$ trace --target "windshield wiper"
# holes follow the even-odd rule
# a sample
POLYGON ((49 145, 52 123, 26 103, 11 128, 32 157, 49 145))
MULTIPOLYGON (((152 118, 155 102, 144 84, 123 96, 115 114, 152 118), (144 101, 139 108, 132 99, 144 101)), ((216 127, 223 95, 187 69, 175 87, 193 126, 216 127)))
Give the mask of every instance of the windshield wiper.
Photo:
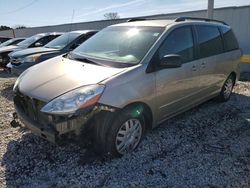
POLYGON ((102 65, 98 63, 97 62, 85 57, 81 58, 72 58, 75 60, 80 61, 86 63, 94 64, 98 65, 102 65))

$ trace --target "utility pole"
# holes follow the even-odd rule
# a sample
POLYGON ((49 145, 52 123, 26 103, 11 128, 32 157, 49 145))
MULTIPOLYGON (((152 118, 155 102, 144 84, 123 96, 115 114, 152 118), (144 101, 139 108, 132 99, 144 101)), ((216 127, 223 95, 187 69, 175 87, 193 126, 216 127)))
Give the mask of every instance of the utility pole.
POLYGON ((213 19, 213 14, 214 4, 214 0, 208 0, 208 5, 207 16, 209 19, 213 19))
POLYGON ((16 37, 15 32, 15 31, 12 27, 11 31, 12 29, 13 38, 15 38, 16 37))

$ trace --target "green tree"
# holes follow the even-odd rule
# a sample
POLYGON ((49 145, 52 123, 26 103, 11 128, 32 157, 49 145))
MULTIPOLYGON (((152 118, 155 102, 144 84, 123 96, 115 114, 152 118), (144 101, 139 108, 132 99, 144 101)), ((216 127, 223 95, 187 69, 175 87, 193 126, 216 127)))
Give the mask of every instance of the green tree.
POLYGON ((13 28, 7 26, 1 25, 0 28, 0 30, 9 30, 13 28))
POLYGON ((111 12, 110 13, 106 13, 105 12, 104 17, 109 20, 119 19, 120 17, 118 13, 116 12, 111 12))

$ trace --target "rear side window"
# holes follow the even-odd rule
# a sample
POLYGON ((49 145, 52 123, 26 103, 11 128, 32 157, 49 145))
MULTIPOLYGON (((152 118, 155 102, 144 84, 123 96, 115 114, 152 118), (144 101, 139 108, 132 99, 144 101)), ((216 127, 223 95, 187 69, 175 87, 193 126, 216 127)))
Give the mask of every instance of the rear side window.
POLYGON ((224 49, 226 52, 229 51, 234 50, 239 48, 237 40, 232 30, 233 29, 231 29, 227 27, 221 27, 221 30, 223 35, 224 45, 224 49))
POLYGON ((50 39, 50 37, 48 36, 46 36, 42 38, 37 41, 38 42, 42 44, 42 46, 48 43, 50 39))
POLYGON ((45 36, 40 39, 34 43, 31 47, 35 47, 36 42, 37 43, 40 43, 42 47, 43 46, 47 44, 47 43, 59 36, 60 35, 48 35, 50 36, 45 36))
POLYGON ((90 33, 83 35, 79 40, 78 39, 76 43, 79 45, 80 45, 84 42, 95 34, 97 33, 92 32, 94 33, 90 33))
POLYGON ((82 37, 81 35, 81 39, 80 37, 76 42, 77 45, 81 45, 83 42, 89 38, 88 35, 83 35, 82 37))
POLYGON ((49 42, 60 36, 61 35, 50 35, 48 39, 48 43, 49 42))
POLYGON ((159 50, 159 57, 160 59, 169 54, 177 54, 181 56, 183 64, 184 63, 190 61, 194 59, 194 44, 193 40, 192 31, 191 27, 182 27, 176 29, 169 34, 166 39, 161 46, 159 50))
POLYGON ((45 36, 43 37, 38 40, 33 42, 33 44, 29 47, 33 47, 37 46, 34 44, 39 43, 42 45, 40 46, 43 46, 48 43, 49 37, 50 36, 45 36))
POLYGON ((223 53, 223 45, 219 30, 218 28, 214 26, 200 25, 201 26, 196 26, 198 40, 200 52, 200 58, 203 58, 223 53))

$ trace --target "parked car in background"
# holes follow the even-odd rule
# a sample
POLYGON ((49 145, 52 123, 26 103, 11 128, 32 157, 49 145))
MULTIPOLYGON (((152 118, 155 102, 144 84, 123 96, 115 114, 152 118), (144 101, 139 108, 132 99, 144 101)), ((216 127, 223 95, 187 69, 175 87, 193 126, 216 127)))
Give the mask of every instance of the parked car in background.
POLYGON ((15 45, 24 40, 26 39, 24 38, 12 38, 14 39, 10 39, 0 44, 0 47, 6 46, 15 45))
POLYGON ((24 40, 21 42, 15 45, 1 47, 0 50, 0 67, 1 67, 5 68, 6 66, 9 62, 9 58, 8 54, 14 51, 16 51, 27 48, 36 47, 40 47, 45 45, 52 40, 61 35, 63 34, 61 33, 56 32, 53 32, 49 33, 43 33, 37 34, 24 40))
POLYGON ((9 55, 10 59, 10 63, 6 66, 11 69, 11 73, 18 75, 20 75, 23 71, 32 66, 48 59, 59 55, 64 54, 74 49, 84 42, 86 40, 95 34, 98 31, 90 30, 83 30, 79 31, 72 31, 64 34, 57 38, 53 40, 43 47, 37 48, 31 48, 22 50, 12 53, 9 55))
POLYGON ((0 36, 0 44, 10 39, 12 38, 8 37, 0 36))
POLYGON ((139 144, 146 129, 152 129, 167 119, 172 117, 215 97, 222 102, 229 100, 235 83, 239 77, 239 66, 241 51, 231 28, 223 22, 207 19, 182 17, 175 20, 158 20, 132 21, 107 27, 92 37, 66 56, 58 56, 28 69, 18 78, 14 86, 14 102, 17 116, 23 123, 28 128, 34 133, 52 142, 58 142, 70 139, 80 139, 85 131, 90 131, 88 135, 92 135, 94 146, 99 152, 115 156, 121 156, 134 150, 139 144))

